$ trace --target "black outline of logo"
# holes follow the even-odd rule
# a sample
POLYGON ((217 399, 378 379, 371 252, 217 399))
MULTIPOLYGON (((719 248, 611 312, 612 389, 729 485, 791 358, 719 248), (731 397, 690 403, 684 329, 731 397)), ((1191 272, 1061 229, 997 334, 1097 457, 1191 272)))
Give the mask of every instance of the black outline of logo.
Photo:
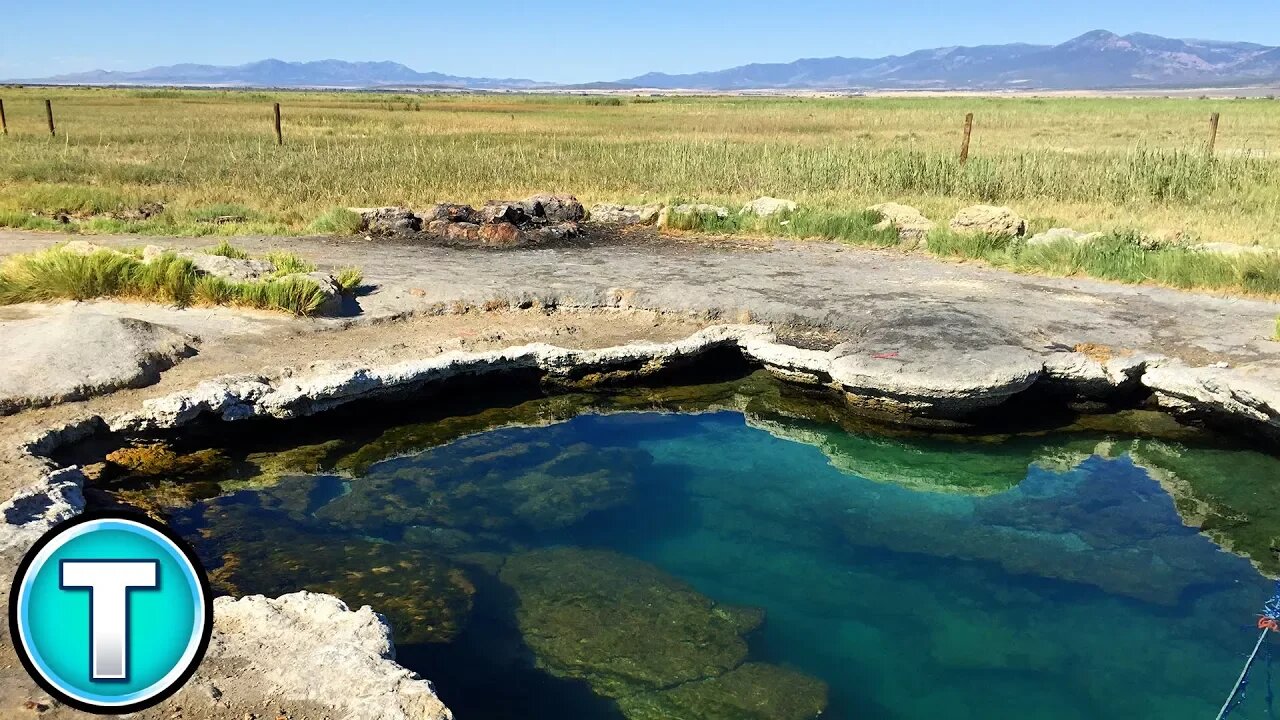
POLYGON ((211 640, 213 621, 213 595, 206 571, 187 542, 170 528, 142 514, 111 511, 90 511, 57 524, 39 538, 28 551, 19 564, 10 589, 8 619, 10 633, 16 654, 30 677, 43 689, 56 699, 78 710, 100 715, 119 715, 133 713, 156 705, 173 695, 192 677, 203 660, 211 640), (32 661, 22 641, 18 619, 18 600, 20 587, 35 558, 43 548, 67 530, 82 524, 102 520, 120 520, 138 523, 156 531, 174 543, 194 568, 197 581, 204 598, 204 621, 198 645, 188 667, 168 686, 147 699, 125 705, 111 706, 95 705, 70 696, 43 677, 32 661))

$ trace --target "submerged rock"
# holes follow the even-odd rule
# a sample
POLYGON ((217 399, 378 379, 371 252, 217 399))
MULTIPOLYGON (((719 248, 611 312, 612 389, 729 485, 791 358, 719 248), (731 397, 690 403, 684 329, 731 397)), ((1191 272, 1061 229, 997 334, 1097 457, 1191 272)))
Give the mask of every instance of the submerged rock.
POLYGON ((958 233, 979 234, 1007 237, 1022 237, 1026 232, 1026 221, 1010 208, 986 205, 976 205, 961 209, 951 221, 950 226, 951 230, 958 233))
MULTIPOLYGON (((204 509, 206 526, 200 547, 206 553, 222 559, 220 565, 210 570, 210 579, 219 589, 234 595, 257 593, 274 595, 300 588, 334 595, 349 603, 375 605, 390 621, 401 643, 449 642, 462 630, 470 613, 475 589, 465 571, 440 555, 418 548, 346 535, 334 537, 267 508, 253 509, 233 502, 213 501, 204 509)), ((313 488, 302 479, 294 489, 306 491, 313 488)))
POLYGON ((720 675, 742 664, 748 651, 742 636, 759 622, 758 614, 720 606, 651 565, 613 552, 565 548, 524 553, 509 558, 498 577, 514 590, 518 599, 517 622, 539 665, 555 675, 587 680, 598 694, 620 697, 720 675))
POLYGON ((773 666, 755 663, 744 664, 748 648, 742 637, 757 627, 764 617, 760 611, 719 605, 649 564, 613 552, 565 548, 529 552, 509 558, 498 577, 514 591, 518 600, 517 623, 539 666, 555 676, 585 680, 598 695, 615 698, 628 720, 667 718, 749 718, 795 720, 814 717, 826 707, 826 688, 820 681, 773 666))
POLYGON ((379 521, 392 526, 423 525, 452 528, 490 530, 522 526, 534 530, 547 530, 571 526, 594 512, 620 506, 631 499, 636 474, 651 462, 646 452, 631 449, 594 447, 580 442, 561 448, 555 442, 511 443, 506 438, 478 436, 461 441, 446 454, 427 454, 411 462, 372 471, 352 486, 351 490, 317 511, 317 516, 327 521, 350 525, 379 521))
POLYGON ((762 663, 747 663, 722 675, 679 685, 674 688, 619 698, 619 707, 628 720, 805 720, 819 716, 827 706, 827 686, 821 681, 794 671, 762 663))

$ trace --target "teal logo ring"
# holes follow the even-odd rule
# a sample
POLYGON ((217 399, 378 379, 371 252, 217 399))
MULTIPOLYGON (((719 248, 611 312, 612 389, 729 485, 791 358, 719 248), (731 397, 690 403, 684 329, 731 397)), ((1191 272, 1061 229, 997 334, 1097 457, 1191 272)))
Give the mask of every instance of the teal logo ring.
POLYGON ((191 548, 172 530, 146 516, 98 511, 56 525, 33 545, 20 564, 10 592, 9 626, 19 658, 33 679, 55 698, 77 709, 95 713, 129 714, 156 704, 176 692, 194 674, 209 645, 212 631, 212 595, 207 576, 191 548))

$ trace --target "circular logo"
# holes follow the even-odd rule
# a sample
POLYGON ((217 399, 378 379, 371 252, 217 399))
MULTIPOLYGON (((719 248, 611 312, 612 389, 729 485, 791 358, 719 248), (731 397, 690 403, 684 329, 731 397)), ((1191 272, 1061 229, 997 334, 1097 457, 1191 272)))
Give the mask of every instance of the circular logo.
POLYGON ((193 674, 207 649, 212 631, 212 598, 207 577, 194 554, 173 531, 146 517, 116 513, 90 513, 60 524, 39 539, 21 562, 10 593, 9 626, 20 659, 33 678, 56 698, 78 709, 100 713, 129 713, 154 705, 175 692, 193 674))

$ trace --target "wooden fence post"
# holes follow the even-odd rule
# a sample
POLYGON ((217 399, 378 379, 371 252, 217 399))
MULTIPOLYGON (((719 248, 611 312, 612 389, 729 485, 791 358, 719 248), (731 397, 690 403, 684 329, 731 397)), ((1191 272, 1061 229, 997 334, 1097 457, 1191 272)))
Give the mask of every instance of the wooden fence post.
POLYGON ((51 136, 56 136, 54 118, 50 99, 46 99, 45 104, 48 126, 51 136))
POLYGON ((968 162, 970 147, 970 142, 973 126, 973 121, 974 117, 973 113, 967 113, 965 119, 963 140, 960 155, 960 164, 963 165, 968 162))
POLYGON ((282 146, 283 142, 282 135, 281 116, 280 105, 277 101, 274 105, 274 128, 277 139, 277 144, 282 146))
POLYGON ((1210 118, 1210 135, 1207 152, 1210 157, 1214 156, 1219 127, 1220 113, 1214 111, 1210 118))
POLYGON ((0 99, 0 131, 4 135, 8 134, 6 117, 5 116, 3 101, 4 100, 0 99))

